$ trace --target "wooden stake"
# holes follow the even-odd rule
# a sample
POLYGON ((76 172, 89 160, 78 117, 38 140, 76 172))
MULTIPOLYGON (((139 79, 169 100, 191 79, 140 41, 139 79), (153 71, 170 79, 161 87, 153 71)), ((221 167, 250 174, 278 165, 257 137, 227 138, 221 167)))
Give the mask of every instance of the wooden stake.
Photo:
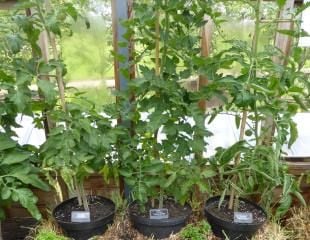
MULTIPOLYGON (((207 57, 209 56, 211 51, 212 31, 212 24, 213 26, 212 19, 206 15, 205 20, 209 20, 208 21, 202 28, 201 33, 201 54, 203 57, 207 57)), ((198 89, 200 89, 208 84, 208 79, 204 76, 199 76, 198 85, 198 89)), ((207 106, 206 100, 200 100, 198 104, 201 110, 204 111, 206 110, 207 106)))
MULTIPOLYGON (((274 46, 282 51, 284 56, 283 58, 275 57, 273 59, 274 62, 278 64, 286 65, 287 63, 286 56, 290 54, 292 43, 292 37, 277 32, 275 36, 274 42, 274 46)), ((278 29, 281 30, 292 30, 294 26, 294 20, 292 19, 284 19, 290 17, 290 13, 292 10, 294 6, 294 0, 287 0, 285 5, 281 10, 279 13, 279 20, 283 20, 278 22, 278 29)), ((265 131, 265 136, 261 140, 261 144, 266 145, 270 145, 275 132, 275 125, 274 121, 271 117, 267 117, 262 123, 262 130, 265 131)))

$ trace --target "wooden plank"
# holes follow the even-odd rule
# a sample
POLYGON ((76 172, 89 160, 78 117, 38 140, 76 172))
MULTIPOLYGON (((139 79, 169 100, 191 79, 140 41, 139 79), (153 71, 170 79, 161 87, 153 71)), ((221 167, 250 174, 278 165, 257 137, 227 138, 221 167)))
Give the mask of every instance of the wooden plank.
POLYGON ((87 194, 105 196, 103 197, 111 198, 113 192, 119 192, 119 186, 117 182, 116 182, 112 179, 108 182, 110 183, 105 182, 102 175, 98 174, 93 174, 87 178, 84 183, 84 188, 87 194))
POLYGON ((19 218, 7 219, 2 222, 3 235, 3 239, 6 240, 24 240, 32 229, 36 226, 38 222, 35 219, 27 217, 28 218, 19 218))
MULTIPOLYGON (((290 36, 282 34, 278 32, 277 31, 275 38, 275 40, 274 45, 282 51, 285 56, 289 54, 291 47, 292 43, 292 39, 290 36)), ((294 0, 287 0, 285 6, 284 6, 279 14, 279 19, 289 19, 294 8, 294 0)), ((280 22, 278 25, 278 30, 292 30, 294 25, 293 22, 280 22)), ((287 64, 281 59, 275 58, 274 61, 281 64, 287 64)))
POLYGON ((288 167, 290 173, 294 175, 299 176, 308 172, 310 173, 310 162, 293 162, 285 161, 285 163, 288 167))
POLYGON ((12 0, 2 1, 0 0, 0 10, 8 10, 14 6, 17 2, 16 0, 12 0))

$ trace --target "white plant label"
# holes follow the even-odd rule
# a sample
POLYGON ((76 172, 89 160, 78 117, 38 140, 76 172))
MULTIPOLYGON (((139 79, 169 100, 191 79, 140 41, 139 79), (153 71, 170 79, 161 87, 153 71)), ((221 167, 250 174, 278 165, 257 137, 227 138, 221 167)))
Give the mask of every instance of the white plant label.
POLYGON ((165 219, 169 218, 169 214, 168 209, 164 208, 160 208, 162 209, 150 209, 149 213, 150 217, 150 219, 165 219))
POLYGON ((71 222, 76 222, 81 223, 86 222, 90 222, 90 212, 88 211, 72 211, 71 214, 71 222))
POLYGON ((234 212, 234 222, 237 223, 253 223, 253 214, 249 212, 234 212))

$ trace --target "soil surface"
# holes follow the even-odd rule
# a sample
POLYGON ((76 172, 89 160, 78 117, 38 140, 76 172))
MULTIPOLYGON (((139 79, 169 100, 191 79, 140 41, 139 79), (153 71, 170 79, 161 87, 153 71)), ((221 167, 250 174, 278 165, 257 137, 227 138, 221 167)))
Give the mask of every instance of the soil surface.
MULTIPOLYGON (((234 211, 228 208, 229 202, 230 201, 225 199, 222 204, 220 208, 218 208, 218 201, 211 203, 207 206, 207 209, 212 215, 216 216, 221 219, 230 222, 234 222, 234 211)), ((265 221, 266 219, 264 212, 262 210, 258 209, 253 205, 246 202, 240 199, 239 201, 239 205, 238 212, 249 212, 253 214, 253 223, 261 223, 265 221)))
MULTIPOLYGON (((187 205, 182 206, 171 199, 167 199, 165 200, 164 201, 163 208, 167 208, 169 213, 169 219, 172 218, 187 216, 191 210, 191 208, 187 205)), ((140 209, 139 205, 136 203, 135 203, 131 205, 129 210, 132 215, 139 216, 147 218, 149 218, 149 210, 158 208, 158 204, 155 204, 155 208, 151 206, 151 202, 150 201, 146 203, 145 207, 145 211, 141 212, 140 209)))
MULTIPOLYGON (((115 208, 115 206, 109 201, 103 198, 96 196, 88 196, 88 201, 90 213, 91 222, 93 222, 101 219, 109 215, 114 212, 115 208)), ((56 220, 66 222, 71 222, 71 212, 74 211, 84 211, 84 210, 83 206, 79 206, 77 201, 79 200, 75 199, 72 201, 68 202, 60 207, 55 212, 55 216, 56 220)))

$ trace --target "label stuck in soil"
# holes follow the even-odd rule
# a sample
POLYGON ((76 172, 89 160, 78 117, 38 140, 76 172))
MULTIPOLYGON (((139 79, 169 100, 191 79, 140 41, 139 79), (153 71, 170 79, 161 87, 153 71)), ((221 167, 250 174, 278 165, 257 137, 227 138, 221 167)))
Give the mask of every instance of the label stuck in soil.
POLYGON ((237 223, 253 223, 253 214, 249 212, 234 212, 234 222, 237 223))
POLYGON ((90 212, 88 211, 72 211, 71 214, 71 222, 90 222, 90 212))
POLYGON ((150 209, 149 213, 150 217, 150 219, 165 219, 169 218, 169 214, 168 209, 164 208, 160 209, 150 209))

